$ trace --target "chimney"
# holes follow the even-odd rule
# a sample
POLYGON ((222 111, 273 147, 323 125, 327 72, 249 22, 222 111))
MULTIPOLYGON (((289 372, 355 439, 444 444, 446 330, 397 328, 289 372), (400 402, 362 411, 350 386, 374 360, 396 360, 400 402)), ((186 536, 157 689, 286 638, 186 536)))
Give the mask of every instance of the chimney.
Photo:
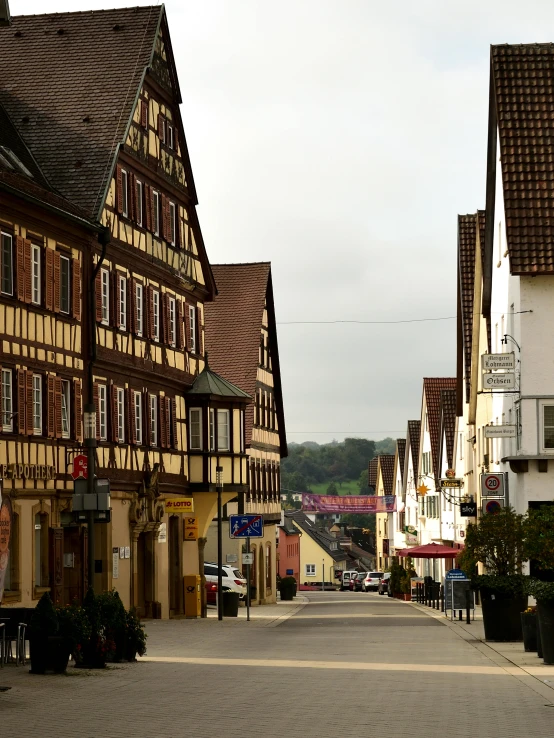
POLYGON ((0 0, 0 26, 6 26, 11 24, 11 21, 9 5, 9 0, 0 0))

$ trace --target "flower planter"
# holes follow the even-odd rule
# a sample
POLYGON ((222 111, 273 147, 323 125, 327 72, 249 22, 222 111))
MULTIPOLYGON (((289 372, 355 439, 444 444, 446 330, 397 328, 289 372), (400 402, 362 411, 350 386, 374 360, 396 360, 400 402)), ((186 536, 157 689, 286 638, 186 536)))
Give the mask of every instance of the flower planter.
POLYGON ((486 590, 482 590, 482 606, 485 636, 486 640, 502 642, 523 641, 521 614, 527 607, 527 596, 507 598, 486 590))
POLYGON ((542 659, 543 657, 540 628, 538 619, 538 615, 537 618, 536 634, 537 644, 537 656, 542 659))
POLYGON ((403 594, 402 597, 403 600, 406 601, 411 601, 411 594, 403 594))
POLYGON ((30 639, 31 674, 44 674, 48 672, 59 673, 65 673, 69 661, 70 651, 70 646, 65 638, 58 636, 49 636, 45 638, 38 637, 30 639))
POLYGON ((284 588, 280 590, 280 595, 281 601, 292 601, 294 598, 294 589, 290 588, 284 588))
POLYGON ((239 592, 222 592, 223 609, 223 617, 237 617, 239 608, 239 592))
POLYGON ((540 637, 542 649, 543 660, 545 664, 554 664, 554 601, 539 601, 537 604, 538 623, 540 631, 540 637))
POLYGON ((524 648, 525 652, 533 652, 537 651, 537 615, 534 613, 521 613, 521 619, 524 648))

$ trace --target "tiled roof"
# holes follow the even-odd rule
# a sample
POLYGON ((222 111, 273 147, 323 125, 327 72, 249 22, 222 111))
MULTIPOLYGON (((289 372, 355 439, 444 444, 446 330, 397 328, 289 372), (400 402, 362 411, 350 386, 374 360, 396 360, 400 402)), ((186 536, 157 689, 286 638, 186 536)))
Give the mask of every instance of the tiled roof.
POLYGON ((450 389, 441 391, 441 437, 440 442, 442 446, 442 438, 444 434, 446 442, 447 462, 447 468, 453 468, 454 462, 454 457, 453 459, 456 422, 456 391, 450 389))
MULTIPOLYGON (((479 239, 481 256, 482 272, 485 273, 485 237, 486 215, 486 210, 478 210, 477 213, 479 225, 478 234, 479 232, 479 239)), ((491 337, 492 332, 491 329, 491 317, 489 312, 486 316, 487 338, 487 345, 489 352, 492 350, 491 337)))
POLYGON ((158 27, 165 12, 162 6, 12 17, 11 25, 0 28, 0 100, 53 188, 93 218, 98 218, 119 145, 124 139, 142 79, 151 60, 158 27))
POLYGON ((411 452, 414 478, 417 487, 418 474, 419 452, 420 438, 421 424, 421 420, 408 420, 408 438, 411 452))
POLYGON ((368 470, 368 485, 374 488, 376 487, 377 479, 378 462, 378 457, 376 456, 369 461, 368 470))
POLYGON ((405 454, 406 450, 406 438, 397 439, 397 448, 396 455, 398 460, 397 462, 400 468, 400 472, 402 483, 404 480, 405 454))
POLYGON ((191 388, 187 394, 192 395, 202 395, 250 400, 251 396, 218 374, 212 371, 207 363, 201 373, 196 377, 191 388))
POLYGON ((335 549, 331 549, 331 545, 338 542, 334 536, 318 528, 304 512, 300 511, 291 512, 287 511, 284 515, 294 520, 300 529, 305 533, 324 550, 330 556, 336 561, 343 561, 348 558, 346 552, 339 547, 335 549))
POLYGON ((429 431, 430 436, 433 471, 436 479, 439 479, 439 455, 440 433, 440 419, 441 391, 447 389, 456 390, 456 378, 424 378, 424 392, 426 401, 429 431))
POLYGON ((381 475, 383 482, 384 495, 392 495, 394 491, 394 464, 395 456, 391 454, 382 454, 377 457, 378 459, 379 467, 378 476, 381 475))
MULTIPOLYGON (((267 304, 269 342, 282 457, 286 455, 286 436, 282 392, 270 262, 255 263, 212 265, 212 269, 217 286, 218 293, 213 303, 205 303, 205 342, 211 368, 254 397, 259 363, 259 350, 264 308, 267 304)), ((254 409, 252 405, 246 408, 245 427, 247 446, 251 441, 254 409)))
POLYGON ((458 216, 458 275, 459 283, 464 362, 466 398, 466 402, 469 402, 470 390, 473 319, 475 264, 476 237, 477 227, 477 216, 473 214, 458 216))
POLYGON ((520 45, 500 45, 491 47, 492 86, 498 126, 502 172, 507 241, 512 274, 554 274, 554 160, 552 154, 552 144, 554 133, 554 43, 520 45))

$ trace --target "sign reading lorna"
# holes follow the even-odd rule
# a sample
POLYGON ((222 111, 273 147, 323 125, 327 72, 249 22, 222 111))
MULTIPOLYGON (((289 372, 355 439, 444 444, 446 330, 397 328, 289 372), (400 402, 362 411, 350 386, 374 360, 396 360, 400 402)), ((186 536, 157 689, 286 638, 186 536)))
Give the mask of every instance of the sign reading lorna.
POLYGON ((10 500, 6 497, 2 497, 2 501, 0 505, 0 604, 2 601, 5 581, 9 564, 9 547, 11 531, 11 525, 12 517, 10 500))
POLYGON ((392 495, 388 496, 339 496, 329 495, 325 496, 308 493, 302 493, 302 510, 306 512, 339 513, 361 513, 359 514, 394 512, 396 511, 396 496, 392 495))

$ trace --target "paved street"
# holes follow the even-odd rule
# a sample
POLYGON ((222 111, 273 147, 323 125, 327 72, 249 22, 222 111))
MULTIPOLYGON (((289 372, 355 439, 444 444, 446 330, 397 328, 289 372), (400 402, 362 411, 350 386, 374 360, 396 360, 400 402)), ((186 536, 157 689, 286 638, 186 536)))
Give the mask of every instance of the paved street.
MULTIPOLYGON (((25 669, 6 668, 0 672, 0 683, 13 688, 0 696, 0 723, 2 735, 24 738, 28 736, 91 738, 95 736, 180 737, 242 736, 248 733, 258 736, 358 738, 362 736, 465 738, 475 727, 482 738, 546 738, 554 729, 554 692, 543 680, 530 676, 458 626, 452 627, 415 606, 372 594, 336 593, 308 593, 301 603, 284 603, 268 608, 255 608, 250 624, 243 618, 225 621, 149 621, 148 656, 136 665, 117 665, 102 673, 85 673, 69 668, 69 676, 49 677, 29 676, 25 669)), ((547 670, 545 680, 554 681, 547 670)))

